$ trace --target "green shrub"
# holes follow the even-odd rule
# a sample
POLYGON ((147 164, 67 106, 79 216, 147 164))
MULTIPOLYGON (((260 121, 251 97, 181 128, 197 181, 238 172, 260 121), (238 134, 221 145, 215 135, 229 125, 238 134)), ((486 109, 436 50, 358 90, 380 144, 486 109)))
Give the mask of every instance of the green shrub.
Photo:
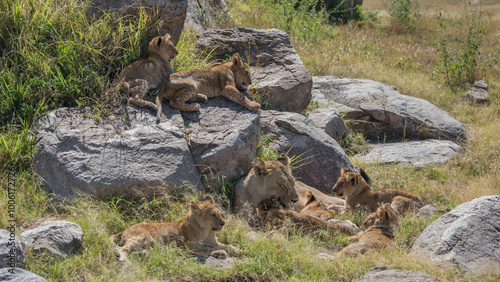
POLYGON ((391 18, 392 19, 397 21, 401 23, 409 23, 411 20, 420 18, 417 0, 389 0, 384 3, 391 18))

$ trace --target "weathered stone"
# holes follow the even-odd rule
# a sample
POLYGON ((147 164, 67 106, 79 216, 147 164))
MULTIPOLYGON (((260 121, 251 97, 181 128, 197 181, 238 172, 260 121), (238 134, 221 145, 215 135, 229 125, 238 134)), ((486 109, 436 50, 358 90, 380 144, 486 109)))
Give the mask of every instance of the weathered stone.
POLYGON ((466 126, 452 117, 447 113, 429 102, 421 99, 400 94, 394 86, 368 80, 340 78, 342 77, 313 77, 313 92, 314 100, 321 105, 328 105, 335 102, 354 109, 354 113, 347 112, 347 118, 356 118, 349 123, 349 127, 356 131, 362 132, 372 139, 386 135, 393 136, 410 138, 415 137, 424 138, 464 139, 468 137, 469 131, 466 126))
POLYGON ((478 273, 483 272, 489 272, 500 273, 500 196, 484 196, 462 204, 456 207, 448 213, 442 216, 426 228, 417 239, 412 248, 412 253, 436 262, 451 262, 458 265, 461 271, 478 273))
POLYGON ((320 253, 316 255, 317 258, 327 260, 334 260, 335 258, 334 256, 326 253, 320 253))
POLYGON ((63 108, 56 110, 41 118, 37 125, 38 139, 34 161, 34 171, 40 176, 42 183, 56 194, 65 197, 74 197, 80 194, 87 194, 103 197, 117 194, 144 195, 164 192, 165 188, 187 184, 198 185, 200 177, 186 143, 183 120, 179 111, 165 104, 161 121, 157 123, 155 113, 148 110, 127 106, 127 121, 123 121, 124 115, 113 115, 98 123, 88 117, 85 109, 77 108, 63 108))
POLYGON ((202 263, 208 267, 220 270, 228 269, 231 268, 236 265, 236 261, 233 257, 228 257, 224 259, 219 259, 212 256, 208 257, 201 257, 197 258, 198 262, 202 263))
POLYGON ((481 80, 477 81, 475 81, 473 85, 473 87, 480 88, 485 90, 488 91, 488 87, 489 88, 485 81, 481 80))
POLYGON ((438 209, 432 205, 428 204, 419 209, 419 210, 416 216, 419 218, 421 218, 428 219, 433 217, 436 212, 438 212, 438 209))
POLYGON ((318 108, 320 109, 315 109, 307 112, 308 119, 312 121, 317 127, 323 130, 331 137, 337 140, 344 134, 348 132, 348 129, 344 121, 340 112, 335 109, 331 108, 318 108))
POLYGON ((439 282, 438 279, 428 274, 421 272, 402 270, 394 270, 388 267, 383 266, 379 267, 375 267, 369 270, 359 281, 360 282, 378 281, 383 282, 439 282))
POLYGON ((188 3, 186 15, 186 19, 184 23, 184 28, 193 30, 201 32, 208 28, 212 28, 216 27, 216 21, 223 20, 221 21, 232 19, 231 13, 229 11, 226 2, 223 0, 189 0, 188 3))
POLYGON ((407 165, 412 165, 416 167, 423 167, 431 165, 439 165, 445 163, 457 155, 461 148, 459 145, 451 141, 445 140, 427 140, 423 141, 412 141, 401 143, 369 144, 369 150, 366 152, 355 156, 354 158, 366 163, 379 163, 388 164, 395 163, 407 165))
POLYGON ((24 268, 25 262, 25 250, 24 246, 21 242, 20 238, 13 233, 6 230, 0 229, 0 268, 5 268, 20 267, 24 268))
POLYGON ((63 258, 68 255, 72 255, 79 251, 82 245, 83 233, 82 229, 77 224, 66 221, 46 221, 37 226, 36 228, 25 231, 20 236, 26 246, 31 247, 34 252, 40 253, 44 252, 57 257, 63 258))
POLYGON ((289 157, 295 156, 299 157, 300 163, 296 163, 295 166, 301 166, 293 171, 295 178, 321 191, 327 193, 331 193, 331 189, 340 175, 340 170, 345 167, 353 171, 357 171, 343 150, 334 139, 329 136, 322 130, 315 126, 310 120, 299 114, 295 113, 272 111, 261 111, 261 118, 262 134, 267 135, 273 142, 270 146, 280 152, 288 152, 289 157))
POLYGON ((467 92, 466 97, 469 100, 476 103, 488 103, 489 101, 488 86, 484 81, 480 80, 481 81, 476 81, 473 85, 473 87, 467 92))
POLYGON ((139 7, 147 7, 158 10, 161 15, 162 23, 160 24, 161 34, 167 32, 171 35, 171 39, 176 45, 181 35, 186 17, 186 13, 188 5, 188 0, 93 0, 89 8, 89 15, 94 15, 99 16, 102 14, 101 10, 107 11, 120 13, 120 14, 132 12, 139 7))
POLYGON ((26 270, 19 268, 12 269, 6 268, 2 268, 4 269, 0 269, 0 281, 21 282, 46 282, 48 281, 44 278, 38 275, 26 270))
POLYGON ((198 48, 204 50, 211 50, 218 47, 212 54, 224 59, 229 54, 238 53, 244 58, 250 58, 249 64, 252 68, 252 82, 257 85, 252 90, 257 90, 260 94, 265 96, 270 108, 274 109, 292 111, 301 111, 310 103, 312 80, 310 73, 304 66, 300 58, 294 49, 287 34, 277 29, 259 29, 238 28, 234 29, 210 30, 200 34, 196 43, 198 48))
MULTIPOLYGON (((199 171, 203 174, 211 172, 216 181, 225 178, 230 179, 243 176, 250 170, 252 161, 254 157, 260 136, 260 123, 259 112, 251 111, 236 103, 222 97, 210 99, 205 103, 200 103, 201 108, 199 112, 183 112, 189 148, 199 171)), ((213 182, 209 182, 208 185, 213 186, 219 185, 217 181, 213 182)))

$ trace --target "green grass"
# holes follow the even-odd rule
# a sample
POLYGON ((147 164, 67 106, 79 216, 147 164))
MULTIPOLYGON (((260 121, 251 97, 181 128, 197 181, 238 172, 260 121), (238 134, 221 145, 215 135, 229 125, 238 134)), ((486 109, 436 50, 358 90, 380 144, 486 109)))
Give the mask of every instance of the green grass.
MULTIPOLYGON (((213 191, 227 221, 227 225, 218 236, 221 242, 234 245, 249 252, 239 257, 236 267, 222 271, 208 268, 192 260, 188 251, 168 246, 152 246, 146 253, 136 252, 131 255, 132 264, 125 266, 117 261, 108 238, 135 223, 146 221, 180 221, 186 214, 190 200, 201 198, 201 193, 180 191, 159 197, 132 198, 116 197, 103 199, 83 198, 73 201, 64 201, 43 190, 31 169, 31 158, 36 140, 31 128, 36 119, 54 109, 70 106, 91 107, 97 118, 105 118, 106 114, 117 109, 118 97, 103 95, 109 83, 124 66, 142 56, 150 39, 161 33, 158 16, 153 10, 143 9, 130 16, 105 15, 90 21, 85 14, 85 6, 69 0, 15 0, 0 2, 0 103, 0 210, 7 210, 7 185, 14 183, 16 198, 16 214, 19 233, 47 219, 69 220, 80 225, 85 233, 82 251, 60 262, 37 256, 28 249, 27 269, 52 281, 85 280, 89 281, 208 280, 269 280, 350 281, 360 278, 372 267, 383 265, 398 269, 424 271, 444 281, 498 281, 496 274, 464 274, 452 265, 436 265, 407 253, 420 232, 436 218, 422 220, 409 216, 401 218, 393 249, 368 252, 365 256, 331 261, 316 259, 318 253, 335 254, 348 244, 346 236, 333 235, 326 231, 304 234, 291 230, 284 230, 283 237, 270 238, 271 230, 260 231, 256 240, 250 236, 251 230, 240 215, 230 214, 233 179, 213 191)), ((480 55, 477 59, 478 66, 483 67, 478 73, 490 86, 491 104, 478 106, 462 102, 467 86, 451 88, 439 68, 441 64, 435 43, 441 32, 437 15, 441 7, 449 27, 443 35, 451 48, 459 47, 457 23, 464 23, 462 0, 431 1, 419 0, 420 16, 410 28, 400 28, 389 18, 381 0, 367 2, 364 8, 379 8, 378 12, 365 10, 365 20, 341 25, 330 25, 325 15, 306 9, 293 11, 282 5, 273 5, 273 1, 259 0, 242 1, 230 0, 229 4, 234 20, 224 22, 225 27, 279 28, 288 32, 295 48, 312 75, 330 75, 369 79, 395 85, 401 93, 428 100, 447 111, 474 131, 474 136, 463 144, 463 150, 455 159, 444 165, 425 168, 354 163, 368 172, 375 188, 398 188, 416 193, 425 201, 443 210, 484 195, 500 194, 500 80, 500 70, 496 61, 500 56, 498 31, 500 7, 495 1, 482 1, 480 55)), ((179 56, 172 63, 176 70, 202 68, 210 64, 209 51, 201 52, 195 49, 196 34, 185 30, 178 44, 179 56)), ((364 150, 365 137, 353 134, 343 141, 345 149, 352 154, 364 150)), ((264 135, 256 155, 266 160, 275 160, 278 155, 264 135)), ((362 225, 366 213, 354 211, 340 217, 362 225)), ((0 214, 0 228, 7 228, 7 212, 0 214)), ((293 164, 300 165, 312 161, 296 155, 293 164)))

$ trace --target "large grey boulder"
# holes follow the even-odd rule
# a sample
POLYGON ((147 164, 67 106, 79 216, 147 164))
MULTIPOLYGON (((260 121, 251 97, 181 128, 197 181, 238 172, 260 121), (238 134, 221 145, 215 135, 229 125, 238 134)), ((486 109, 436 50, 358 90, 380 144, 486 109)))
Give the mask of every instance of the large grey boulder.
POLYGON ((320 108, 307 111, 307 115, 308 119, 314 123, 317 127, 323 130, 331 137, 337 140, 344 134, 348 132, 348 129, 344 121, 340 112, 332 108, 320 108))
POLYGON ((429 102, 421 99, 400 94, 394 86, 389 85, 369 80, 353 79, 329 76, 327 77, 313 77, 313 94, 314 100, 320 104, 330 105, 340 111, 347 113, 346 117, 352 121, 348 125, 352 130, 363 132, 372 139, 382 135, 396 136, 409 138, 413 137, 426 138, 449 139, 454 140, 467 138, 469 131, 465 125, 455 119, 447 113, 429 102), (341 107, 336 107, 340 103, 341 107))
POLYGON ((237 52, 244 58, 250 58, 249 64, 252 68, 252 83, 257 85, 252 90, 257 90, 261 96, 265 96, 271 109, 291 111, 301 111, 310 103, 311 97, 312 78, 309 72, 304 66, 300 58, 294 49, 287 34, 277 29, 260 29, 237 28, 233 29, 208 30, 200 34, 196 44, 198 49, 209 50, 218 47, 213 53, 216 57, 224 58, 237 52))
POLYGON ((229 11, 226 2, 223 0, 189 0, 188 3, 186 15, 186 19, 184 23, 184 29, 189 29, 201 32, 208 28, 212 28, 216 27, 217 21, 223 21, 227 20, 232 19, 231 13, 229 11))
POLYGON ((197 112, 183 112, 184 122, 189 148, 198 169, 204 175, 203 179, 215 177, 214 182, 209 182, 204 184, 211 186, 217 186, 223 178, 230 179, 243 176, 251 169, 251 162, 255 156, 256 149, 260 138, 260 119, 258 111, 252 111, 248 110, 242 106, 223 97, 218 97, 209 100, 205 103, 200 103, 201 109, 197 112))
POLYGON ((273 141, 270 146, 280 152, 288 152, 288 157, 299 156, 302 166, 293 172, 296 179, 321 191, 327 193, 331 193, 331 190, 340 175, 340 170, 345 167, 353 171, 357 171, 343 150, 336 141, 302 115, 296 113, 272 111, 262 111, 261 118, 262 134, 266 135, 273 141))
POLYGON ((490 272, 500 273, 500 196, 484 196, 462 204, 456 207, 448 213, 439 218, 425 229, 416 240, 412 249, 412 253, 432 260, 436 262, 451 262, 458 265, 461 271, 470 272, 490 272))
POLYGON ((137 7, 146 7, 158 10, 162 20, 160 27, 163 31, 161 33, 167 32, 171 35, 171 39, 176 45, 180 37, 186 18, 186 13, 188 5, 188 0, 92 0, 88 11, 89 15, 93 15, 100 16, 103 11, 117 12, 121 14, 132 12, 132 14, 137 7))
POLYGON ((26 270, 19 268, 12 269, 8 268, 2 268, 4 269, 0 269, 0 281, 21 282, 46 282, 48 281, 44 278, 38 275, 26 270))
POLYGON ((155 113, 148 110, 132 107, 126 107, 127 114, 112 115, 99 122, 94 121, 83 108, 63 108, 53 111, 40 119, 36 127, 38 132, 36 150, 34 157, 34 170, 39 176, 45 186, 51 189, 54 193, 63 197, 74 197, 80 194, 87 194, 102 197, 119 194, 142 195, 164 192, 166 188, 188 184, 198 186, 199 176, 186 143, 184 125, 180 112, 164 105, 162 119, 157 123, 155 113))
POLYGON ((7 230, 0 229, 0 268, 24 267, 25 263, 25 249, 19 237, 13 233, 7 230))
POLYGON ((458 154, 461 149, 461 146, 449 140, 426 140, 424 141, 412 141, 400 143, 370 144, 367 152, 355 156, 354 159, 358 159, 365 163, 378 163, 389 164, 394 163, 408 165, 412 165, 416 167, 423 167, 431 165, 437 165, 444 164, 458 154))
POLYGON ((439 280, 431 275, 421 272, 402 270, 396 270, 383 266, 375 267, 369 270, 358 282, 380 281, 381 282, 439 282, 439 280))
POLYGON ((44 252, 57 257, 64 258, 65 256, 74 254, 79 251, 82 246, 83 232, 79 225, 66 221, 46 221, 37 226, 36 228, 25 231, 20 236, 23 241, 29 247, 31 247, 34 252, 40 253, 44 252))

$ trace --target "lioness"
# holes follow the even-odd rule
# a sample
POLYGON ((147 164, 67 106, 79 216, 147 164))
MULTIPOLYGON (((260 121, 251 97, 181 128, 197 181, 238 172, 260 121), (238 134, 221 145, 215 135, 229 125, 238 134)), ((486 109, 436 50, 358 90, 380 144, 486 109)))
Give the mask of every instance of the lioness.
POLYGON ((393 244, 394 233, 398 224, 398 220, 395 212, 391 209, 389 204, 381 206, 370 216, 373 220, 372 224, 366 231, 359 235, 349 237, 348 239, 352 241, 357 241, 357 242, 347 246, 338 253, 336 257, 339 258, 343 256, 350 256, 365 253, 368 249, 373 248, 387 247, 393 244))
POLYGON ((292 210, 284 209, 280 202, 280 197, 276 195, 272 195, 266 200, 260 202, 256 210, 263 223, 265 223, 280 227, 288 223, 293 226, 301 229, 302 230, 316 230, 327 227, 327 228, 351 235, 355 234, 360 231, 356 226, 340 223, 339 224, 326 221, 313 216, 296 212, 292 210))
POLYGON ((145 58, 134 62, 125 67, 122 72, 118 75, 115 83, 120 88, 120 92, 128 97, 128 101, 133 104, 142 107, 148 107, 153 110, 157 110, 156 104, 143 99, 149 89, 158 87, 173 71, 169 61, 175 58, 178 52, 175 46, 170 40, 170 36, 168 33, 163 36, 154 37, 150 42, 147 48, 145 58))
POLYGON ((138 223, 119 233, 111 237, 123 246, 116 249, 120 261, 127 261, 127 253, 140 247, 145 244, 152 243, 166 244, 170 242, 176 242, 178 247, 182 247, 186 246, 195 253, 204 255, 212 253, 216 256, 221 256, 219 250, 230 250, 234 252, 240 252, 237 248, 217 242, 215 233, 222 230, 225 223, 220 212, 214 205, 214 199, 209 195, 205 195, 201 202, 190 201, 190 210, 182 222, 154 223, 138 223))
POLYGON ((183 71, 172 74, 161 88, 156 98, 156 106, 158 107, 157 118, 159 119, 161 115, 161 103, 163 98, 170 100, 171 106, 182 111, 198 111, 200 107, 198 103, 186 104, 185 101, 194 101, 205 102, 209 98, 219 96, 223 96, 245 107, 250 110, 255 111, 260 110, 260 104, 251 101, 237 90, 247 90, 251 83, 250 73, 247 66, 243 63, 238 53, 235 53, 230 62, 219 64, 215 64, 208 69, 183 71))
POLYGON ((334 187, 332 189, 332 193, 333 193, 340 197, 344 196, 346 208, 355 209, 358 205, 364 208, 366 208, 372 212, 376 211, 380 204, 390 203, 392 208, 397 214, 402 214, 410 209, 417 209, 423 206, 422 200, 415 194, 403 190, 395 189, 389 189, 371 190, 371 189, 360 174, 356 172, 350 172, 345 168, 341 170, 341 175, 334 187))

